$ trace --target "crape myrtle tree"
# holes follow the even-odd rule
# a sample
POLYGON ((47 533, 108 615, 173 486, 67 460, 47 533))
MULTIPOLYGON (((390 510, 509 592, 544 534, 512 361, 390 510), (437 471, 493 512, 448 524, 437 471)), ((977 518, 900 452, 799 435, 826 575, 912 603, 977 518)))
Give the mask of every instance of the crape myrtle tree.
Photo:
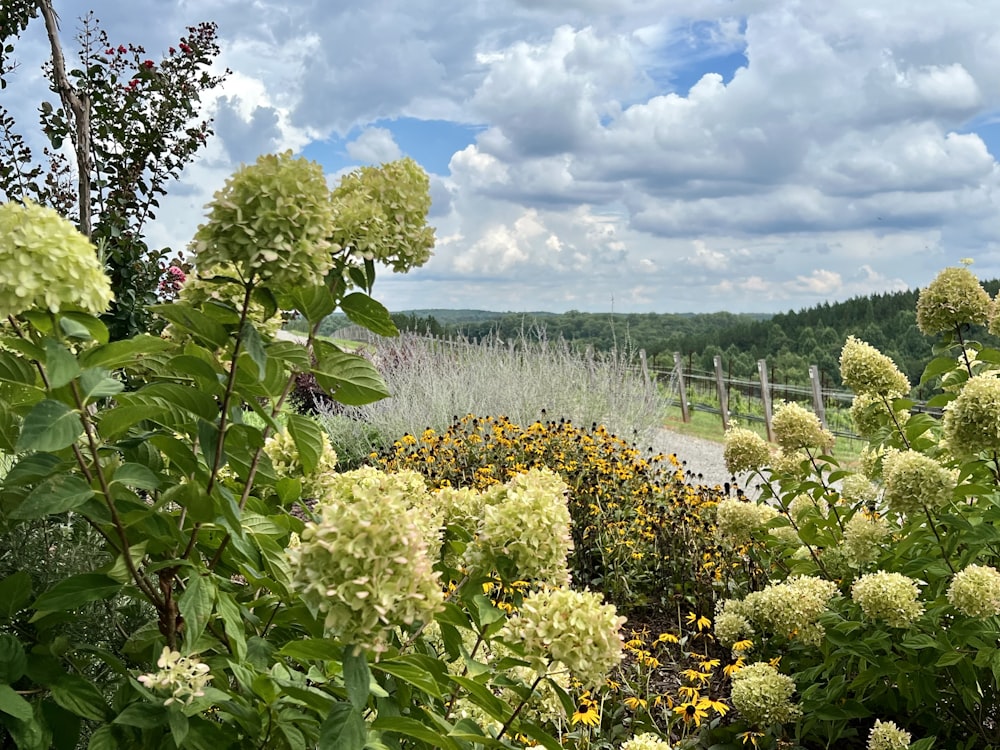
POLYGON ((48 143, 39 162, 9 112, 0 106, 0 200, 22 202, 27 199, 53 208, 76 223, 81 233, 95 244, 110 277, 115 300, 103 318, 114 340, 147 330, 155 321, 146 308, 156 302, 170 248, 149 248, 143 234, 169 184, 189 164, 212 132, 209 121, 199 118, 201 96, 221 83, 224 77, 209 71, 219 52, 215 25, 207 22, 191 27, 159 61, 148 56, 143 46, 112 41, 92 13, 82 18, 78 33, 75 65, 65 57, 59 35, 59 21, 51 0, 16 0, 0 5, 0 86, 5 88, 16 66, 14 44, 32 23, 44 23, 51 51, 44 71, 54 97, 39 104, 39 125, 48 143))

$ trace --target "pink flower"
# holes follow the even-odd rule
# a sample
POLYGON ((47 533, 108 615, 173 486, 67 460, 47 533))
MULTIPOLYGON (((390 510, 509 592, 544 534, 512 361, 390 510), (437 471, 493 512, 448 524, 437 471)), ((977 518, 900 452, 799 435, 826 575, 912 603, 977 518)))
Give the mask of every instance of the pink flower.
POLYGON ((192 50, 190 46, 183 42, 179 44, 179 46, 182 52, 186 54, 190 54, 192 50))
POLYGON ((118 46, 118 53, 123 54, 127 52, 127 48, 123 45, 118 46))
POLYGON ((176 50, 173 46, 169 47, 169 53, 170 55, 174 55, 176 52, 176 50))
POLYGON ((154 61, 150 60, 147 60, 143 62, 143 66, 147 69, 153 69, 155 65, 154 61))
POLYGON ((107 55, 112 55, 115 53, 115 49, 114 48, 110 48, 105 51, 106 56, 107 55))

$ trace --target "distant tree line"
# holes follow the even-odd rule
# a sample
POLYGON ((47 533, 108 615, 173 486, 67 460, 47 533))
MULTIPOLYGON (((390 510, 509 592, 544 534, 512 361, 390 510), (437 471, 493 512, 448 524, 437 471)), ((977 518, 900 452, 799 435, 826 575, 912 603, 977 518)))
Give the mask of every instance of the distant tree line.
MULTIPOLYGON (((425 310, 396 313, 391 316, 400 330, 443 336, 463 336, 475 342, 494 335, 508 340, 523 335, 562 338, 582 347, 590 346, 599 351, 628 348, 644 350, 653 368, 666 369, 673 367, 673 352, 680 352, 688 366, 696 370, 712 371, 715 355, 721 355, 728 377, 757 378, 757 360, 766 359, 772 382, 808 384, 808 367, 818 365, 825 387, 840 387, 839 357, 844 341, 853 334, 892 358, 915 386, 932 356, 932 341, 917 329, 915 312, 918 290, 910 290, 864 296, 773 315, 719 312, 705 314, 613 313, 489 313, 485 311, 425 310)), ((343 316, 332 316, 324 322, 320 332, 328 336, 348 323, 343 316)), ((1000 341, 982 329, 970 331, 970 337, 1000 348, 1000 341)), ((1000 279, 982 283, 991 296, 1000 290, 1000 279)))

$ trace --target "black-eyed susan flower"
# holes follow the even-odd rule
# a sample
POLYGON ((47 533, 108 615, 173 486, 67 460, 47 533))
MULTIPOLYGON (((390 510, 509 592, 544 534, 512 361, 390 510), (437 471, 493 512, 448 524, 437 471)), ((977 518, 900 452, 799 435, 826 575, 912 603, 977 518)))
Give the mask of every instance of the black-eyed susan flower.
POLYGON ((590 691, 587 691, 582 694, 577 702, 576 709, 571 718, 571 725, 583 724, 587 726, 597 726, 600 722, 600 714, 598 708, 598 703, 590 697, 590 691))

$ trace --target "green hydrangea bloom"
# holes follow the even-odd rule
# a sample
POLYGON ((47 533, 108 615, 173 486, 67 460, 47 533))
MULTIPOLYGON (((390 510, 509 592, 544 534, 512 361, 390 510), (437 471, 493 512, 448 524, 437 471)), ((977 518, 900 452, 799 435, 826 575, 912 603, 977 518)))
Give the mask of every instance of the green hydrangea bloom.
MULTIPOLYGON (((419 484, 410 477, 396 478, 373 469, 336 475, 316 508, 321 520, 307 523, 299 545, 287 549, 292 575, 291 586, 315 614, 323 616, 326 631, 346 642, 377 652, 387 649, 387 635, 390 628, 429 621, 442 605, 443 597, 439 574, 432 569, 439 550, 431 550, 433 520, 428 521, 425 508, 415 503, 411 493, 419 491, 419 484)), ((436 546, 440 547, 439 527, 436 546)))
POLYGON ((772 519, 777 516, 777 510, 767 505, 744 501, 737 498, 725 498, 719 502, 716 508, 716 517, 717 531, 720 537, 731 544, 737 546, 749 543, 754 533, 762 528, 772 519))
POLYGON ((943 432, 949 448, 954 454, 964 457, 974 457, 985 451, 1000 451, 1000 379, 986 375, 978 375, 968 380, 955 400, 946 406, 943 422, 943 432))
POLYGON ((972 564, 955 574, 947 591, 947 598, 953 606, 968 617, 984 619, 1000 614, 1000 573, 994 567, 972 564))
POLYGON ((871 563, 878 559, 882 545, 891 532, 888 520, 883 517, 878 517, 862 512, 857 512, 846 523, 844 528, 843 547, 848 561, 855 569, 871 563))
POLYGON ((428 262, 435 241, 433 228, 425 223, 430 206, 429 183, 427 175, 412 159, 406 158, 376 167, 363 167, 345 176, 332 193, 336 214, 336 227, 331 238, 338 248, 349 248, 360 257, 377 261, 389 266, 396 272, 403 272, 428 262))
POLYGON ((291 290, 299 286, 320 284, 333 263, 330 238, 334 230, 334 211, 328 186, 320 164, 300 158, 293 158, 291 150, 278 155, 261 155, 254 165, 242 166, 215 195, 209 206, 208 221, 197 229, 192 245, 197 267, 233 267, 241 280, 267 281, 276 289, 291 290))
POLYGON ((622 641, 621 628, 626 618, 618 616, 614 606, 605 603, 600 593, 559 588, 540 591, 525 598, 516 616, 512 617, 505 626, 502 635, 513 643, 519 644, 534 668, 540 672, 547 671, 550 662, 560 662, 584 687, 594 688, 603 684, 607 675, 622 659, 622 641))
POLYGON ((866 616, 874 620, 883 621, 891 627, 907 628, 924 613, 924 606, 917 600, 919 590, 915 581, 899 573, 882 571, 878 571, 861 576, 852 586, 852 599, 859 605, 866 616))
POLYGON ((982 325, 986 323, 990 315, 991 307, 990 297, 980 284, 976 276, 967 267, 950 267, 942 270, 929 286, 921 290, 918 298, 916 314, 918 328, 926 335, 932 335, 940 332, 951 331, 964 324, 982 325))
POLYGON ((634 736, 629 740, 622 744, 621 750, 671 750, 672 747, 668 741, 662 739, 656 734, 650 732, 646 732, 634 736))
POLYGON ((744 667, 733 674, 731 702, 749 723, 761 727, 790 722, 801 715, 801 711, 791 700, 796 685, 791 677, 780 674, 775 667, 766 662, 757 662, 744 667))
POLYGON ((734 611, 722 611, 716 615, 713 625, 715 634, 718 641, 723 647, 731 648, 735 643, 752 638, 755 632, 751 622, 744 616, 734 611))
POLYGON ((903 396, 909 393, 911 387, 909 381, 892 360, 867 343, 851 335, 845 343, 840 356, 840 370, 843 382, 857 394, 868 394, 890 398, 903 396))
POLYGON ((870 393, 860 393, 854 397, 850 410, 851 420, 858 435, 867 439, 874 439, 880 429, 888 425, 896 426, 897 423, 900 427, 906 424, 910 417, 909 410, 890 410, 881 396, 870 393))
POLYGON ((922 513, 924 509, 935 510, 948 504, 952 497, 956 485, 957 471, 946 469, 933 459, 917 451, 892 451, 887 453, 883 461, 884 499, 891 509, 902 514, 922 513))
POLYGON ((547 469, 534 469, 524 474, 517 475, 503 485, 495 485, 484 493, 486 502, 476 538, 467 549, 466 558, 469 565, 480 570, 495 568, 500 557, 512 561, 519 579, 545 582, 560 586, 570 582, 568 558, 573 546, 571 534, 571 518, 566 499, 567 487, 559 475, 547 469))
POLYGON ((326 494, 327 486, 335 475, 338 458, 330 443, 326 433, 321 433, 321 449, 319 459, 313 472, 306 473, 300 458, 297 446, 289 433, 285 431, 269 437, 264 446, 264 451, 271 461, 276 473, 280 477, 287 477, 300 479, 302 483, 302 496, 309 499, 320 498, 326 494))
POLYGON ((817 622, 820 615, 826 611, 829 601, 837 592, 836 583, 812 576, 794 576, 781 583, 771 584, 761 591, 751 593, 744 601, 752 613, 752 619, 776 634, 808 644, 819 646, 824 632, 817 622))
POLYGON ((110 281, 100 263, 95 246, 67 220, 53 209, 27 201, 23 205, 12 202, 0 205, 0 283, 0 319, 35 308, 56 313, 65 308, 78 308, 97 315, 106 311, 113 298, 110 281))
POLYGON ((732 427, 725 433, 724 458, 728 470, 733 474, 756 471, 767 465, 771 458, 770 446, 765 439, 753 431, 743 427, 732 427))
POLYGON ((884 722, 877 719, 869 735, 867 750, 906 750, 910 747, 911 735, 897 726, 893 721, 884 722))
POLYGON ((785 452, 793 452, 803 449, 817 449, 826 450, 832 447, 834 439, 831 433, 823 428, 818 418, 814 413, 794 402, 784 402, 776 408, 772 422, 776 440, 785 452))

